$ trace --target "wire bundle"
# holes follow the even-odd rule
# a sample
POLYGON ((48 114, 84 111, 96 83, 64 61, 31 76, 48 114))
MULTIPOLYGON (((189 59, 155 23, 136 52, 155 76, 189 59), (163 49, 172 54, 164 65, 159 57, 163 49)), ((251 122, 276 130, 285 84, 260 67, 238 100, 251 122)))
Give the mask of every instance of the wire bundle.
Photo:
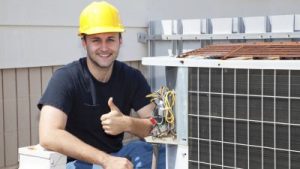
POLYGON ((154 127, 152 131, 152 135, 155 137, 160 137, 158 138, 169 136, 176 136, 175 127, 175 116, 173 110, 173 108, 175 104, 175 91, 173 90, 169 90, 169 88, 164 86, 163 85, 160 89, 146 96, 147 98, 151 98, 151 102, 155 103, 156 106, 152 114, 155 121, 154 123, 154 127))

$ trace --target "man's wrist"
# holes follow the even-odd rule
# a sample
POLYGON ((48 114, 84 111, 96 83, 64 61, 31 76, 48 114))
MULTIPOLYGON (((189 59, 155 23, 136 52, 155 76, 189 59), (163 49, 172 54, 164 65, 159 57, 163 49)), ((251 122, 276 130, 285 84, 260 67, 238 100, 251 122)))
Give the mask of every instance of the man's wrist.
POLYGON ((124 127, 124 132, 130 132, 132 127, 133 121, 133 119, 129 116, 124 115, 124 125, 123 123, 124 127))
POLYGON ((99 160, 98 158, 98 164, 99 164, 104 167, 106 167, 107 164, 105 164, 109 161, 110 155, 105 153, 104 152, 103 156, 100 156, 99 160))

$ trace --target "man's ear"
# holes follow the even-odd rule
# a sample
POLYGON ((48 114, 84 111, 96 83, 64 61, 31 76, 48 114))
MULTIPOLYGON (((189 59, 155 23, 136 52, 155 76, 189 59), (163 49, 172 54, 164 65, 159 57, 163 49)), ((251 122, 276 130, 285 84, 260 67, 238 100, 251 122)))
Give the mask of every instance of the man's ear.
POLYGON ((81 41, 83 47, 86 48, 86 39, 84 38, 82 38, 81 41))
POLYGON ((123 41, 122 37, 119 39, 121 45, 123 42, 123 41))

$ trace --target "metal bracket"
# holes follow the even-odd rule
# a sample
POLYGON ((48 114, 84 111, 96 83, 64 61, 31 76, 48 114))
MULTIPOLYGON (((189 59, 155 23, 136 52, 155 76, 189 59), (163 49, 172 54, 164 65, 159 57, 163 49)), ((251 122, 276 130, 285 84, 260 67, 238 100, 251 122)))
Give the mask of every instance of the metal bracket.
POLYGON ((139 32, 137 35, 138 42, 146 44, 148 39, 148 37, 147 33, 143 32, 139 32))
POLYGON ((149 35, 143 35, 146 37, 140 37, 143 38, 146 43, 149 40, 161 40, 165 41, 176 40, 180 41, 181 40, 193 40, 197 41, 202 40, 241 40, 260 39, 264 40, 279 39, 300 39, 300 32, 291 32, 289 33, 254 33, 248 34, 244 33, 224 34, 206 34, 182 35, 178 34, 174 35, 153 35, 147 36, 149 35))

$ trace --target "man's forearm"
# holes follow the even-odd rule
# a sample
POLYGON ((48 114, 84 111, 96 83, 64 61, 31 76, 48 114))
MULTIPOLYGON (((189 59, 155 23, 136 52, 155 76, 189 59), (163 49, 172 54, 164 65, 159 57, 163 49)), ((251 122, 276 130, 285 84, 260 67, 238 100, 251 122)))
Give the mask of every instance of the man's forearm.
POLYGON ((144 119, 138 118, 127 116, 125 116, 125 120, 127 124, 125 130, 125 131, 137 136, 141 138, 148 136, 152 129, 152 124, 149 119, 144 119))
POLYGON ((40 143, 44 148, 52 150, 58 152, 76 159, 85 161, 91 163, 95 164, 104 165, 105 162, 110 155, 106 154, 106 153, 95 148, 85 143, 65 130, 59 129, 54 129, 50 130, 44 131, 44 133, 40 132, 40 143))

